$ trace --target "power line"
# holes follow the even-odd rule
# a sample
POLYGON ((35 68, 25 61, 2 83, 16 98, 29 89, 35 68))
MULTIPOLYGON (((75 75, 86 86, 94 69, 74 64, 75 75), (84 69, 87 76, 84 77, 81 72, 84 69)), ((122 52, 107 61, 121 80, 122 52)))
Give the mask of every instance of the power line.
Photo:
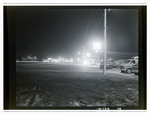
POLYGON ((126 30, 133 31, 137 31, 139 30, 132 29, 120 28, 112 27, 108 27, 111 29, 115 29, 126 30))
POLYGON ((91 23, 91 26, 93 22, 98 11, 98 8, 97 10, 91 23))
MULTIPOLYGON (((95 29, 95 31, 93 28, 94 31, 92 31, 92 35, 91 33, 89 38, 93 37, 94 33, 99 25, 101 22, 104 16, 104 14, 102 14, 101 18, 95 29)), ((99 33, 103 34, 101 32, 103 31, 103 27, 102 30, 101 28, 99 33)), ((109 12, 110 12, 111 11, 107 12, 106 16, 109 12)))
POLYGON ((83 42, 84 44, 84 40, 86 39, 87 32, 89 29, 90 22, 92 14, 92 10, 93 11, 92 9, 90 16, 87 28, 84 39, 83 38, 83 42))
POLYGON ((126 10, 119 16, 117 16, 119 17, 115 19, 108 27, 110 26, 122 16, 127 10, 126 10))
MULTIPOLYGON (((97 10, 91 23, 89 26, 90 29, 93 22, 98 11, 98 8, 97 10)), ((86 36, 84 40, 83 43, 86 39, 86 36)))
POLYGON ((96 20, 95 19, 95 23, 91 32, 91 34, 94 30, 96 26, 97 22, 99 22, 99 13, 98 16, 96 20))
MULTIPOLYGON (((100 21, 98 22, 97 26, 95 27, 96 23, 95 24, 91 33, 88 38, 85 36, 84 41, 87 39, 87 43, 88 41, 94 34, 95 31, 96 31, 96 29, 97 29, 103 18, 103 15, 101 17, 100 21)), ((89 20, 88 27, 87 27, 86 35, 87 35, 87 32, 89 30, 89 28, 91 28, 92 25, 98 11, 98 10, 96 12, 94 16, 94 17, 90 25, 90 21, 91 21, 91 15, 90 15, 90 20, 89 20)), ((117 21, 127 10, 123 11, 122 14, 119 15, 107 28, 109 27, 109 28, 113 28, 113 27, 109 27, 110 26, 117 21)), ((132 29, 116 28, 114 27, 114 29, 122 29, 122 30, 132 30, 132 31, 137 31, 132 29)), ((103 31, 103 29, 100 30, 100 34, 103 31)), ((107 12, 107 15, 109 12, 107 12)), ((92 14, 92 13, 91 13, 92 14)), ((97 22, 97 21, 96 21, 97 22)))
POLYGON ((93 37, 94 33, 98 27, 102 20, 103 16, 104 15, 102 15, 96 27, 93 27, 96 29, 93 29, 92 34, 91 32, 90 37, 93 37))

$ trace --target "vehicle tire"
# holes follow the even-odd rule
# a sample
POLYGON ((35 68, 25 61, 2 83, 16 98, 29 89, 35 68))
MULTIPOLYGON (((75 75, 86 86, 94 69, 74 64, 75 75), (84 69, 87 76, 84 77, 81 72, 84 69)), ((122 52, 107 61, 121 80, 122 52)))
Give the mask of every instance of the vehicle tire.
POLYGON ((127 69, 126 72, 127 73, 131 73, 133 71, 131 69, 127 69))

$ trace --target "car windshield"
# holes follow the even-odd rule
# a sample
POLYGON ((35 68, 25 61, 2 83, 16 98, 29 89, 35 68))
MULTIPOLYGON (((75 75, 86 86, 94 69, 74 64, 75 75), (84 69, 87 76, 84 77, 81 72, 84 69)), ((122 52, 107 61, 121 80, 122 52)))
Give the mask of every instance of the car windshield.
POLYGON ((123 64, 127 64, 131 61, 130 60, 127 60, 123 61, 123 64))

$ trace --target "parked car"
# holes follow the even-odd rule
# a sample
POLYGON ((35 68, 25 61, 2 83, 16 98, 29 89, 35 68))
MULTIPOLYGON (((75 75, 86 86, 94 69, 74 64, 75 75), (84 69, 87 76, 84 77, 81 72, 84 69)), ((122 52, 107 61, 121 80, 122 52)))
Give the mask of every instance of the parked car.
POLYGON ((114 60, 113 65, 114 69, 115 68, 121 67, 119 66, 126 60, 122 59, 118 59, 120 60, 114 60))
POLYGON ((123 64, 120 65, 120 68, 121 72, 130 73, 132 72, 133 65, 137 64, 138 60, 132 59, 128 59, 124 61, 123 64))
POLYGON ((136 75, 138 75, 139 71, 138 70, 138 62, 137 64, 133 65, 132 70, 132 72, 136 75))
MULTIPOLYGON (((107 61, 106 64, 106 69, 112 69, 113 67, 113 63, 111 61, 107 61)), ((103 62, 101 62, 100 67, 101 70, 104 66, 103 62)))
POLYGON ((49 62, 49 60, 43 60, 43 62, 49 62))
POLYGON ((98 66, 100 66, 100 61, 97 61, 96 64, 98 66))

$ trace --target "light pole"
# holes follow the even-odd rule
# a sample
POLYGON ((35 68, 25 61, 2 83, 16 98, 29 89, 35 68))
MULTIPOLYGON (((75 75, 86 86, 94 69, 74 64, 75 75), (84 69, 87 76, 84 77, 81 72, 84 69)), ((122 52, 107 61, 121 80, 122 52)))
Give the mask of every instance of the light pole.
POLYGON ((106 74, 106 36, 107 38, 106 33, 106 28, 107 30, 106 23, 106 9, 104 9, 104 57, 103 61, 104 65, 103 70, 103 74, 106 74))
POLYGON ((107 59, 106 54, 106 50, 107 52, 106 47, 107 43, 106 45, 107 35, 107 21, 106 23, 107 19, 107 16, 106 18, 107 14, 107 10, 109 12, 112 10, 110 9, 104 9, 104 63, 103 74, 106 74, 106 57, 107 59))

